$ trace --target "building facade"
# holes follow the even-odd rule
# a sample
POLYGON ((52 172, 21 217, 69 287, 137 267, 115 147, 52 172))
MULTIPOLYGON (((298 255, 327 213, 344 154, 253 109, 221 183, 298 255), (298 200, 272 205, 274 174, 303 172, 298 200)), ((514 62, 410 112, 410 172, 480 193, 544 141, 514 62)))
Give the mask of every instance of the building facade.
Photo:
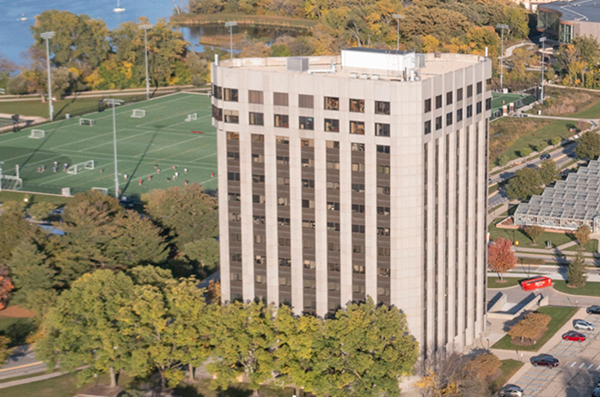
POLYGON ((213 99, 213 123, 217 129, 218 151, 222 301, 261 299, 268 303, 290 305, 296 313, 312 313, 323 317, 352 301, 364 301, 368 295, 378 302, 396 306, 406 313, 411 332, 420 340, 424 354, 445 349, 459 350, 472 343, 485 329, 485 291, 488 121, 492 96, 487 88, 491 72, 491 60, 478 56, 447 54, 416 55, 365 49, 342 50, 341 55, 301 58, 267 58, 226 60, 212 65, 213 99))
POLYGON ((561 1, 538 5, 537 9, 538 15, 537 30, 546 34, 547 36, 565 44, 571 43, 573 39, 577 37, 590 36, 600 40, 600 8, 597 3, 586 0, 574 0, 572 1, 561 1))

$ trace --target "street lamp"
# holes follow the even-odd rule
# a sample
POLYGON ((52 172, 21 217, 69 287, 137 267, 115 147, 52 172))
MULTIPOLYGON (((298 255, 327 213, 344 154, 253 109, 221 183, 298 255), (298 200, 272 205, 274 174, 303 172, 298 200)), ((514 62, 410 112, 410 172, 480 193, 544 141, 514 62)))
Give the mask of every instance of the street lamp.
POLYGON ((117 154, 117 148, 116 125, 116 119, 115 106, 120 104, 124 101, 120 100, 111 98, 104 101, 107 103, 112 104, 113 114, 113 137, 114 159, 114 163, 115 185, 115 197, 119 200, 119 184, 118 177, 117 154))
POLYGON ((501 37, 501 55, 500 59, 501 65, 501 74, 500 79, 501 91, 503 91, 503 66, 504 48, 503 44, 504 30, 508 30, 509 26, 505 24, 498 24, 497 27, 498 28, 502 30, 501 37))
POLYGON ((545 70, 544 66, 544 62, 545 54, 544 55, 546 37, 541 37, 540 39, 540 43, 541 41, 543 47, 542 50, 542 72, 541 91, 541 102, 543 105, 544 99, 544 70, 545 70))
POLYGON ((230 58, 233 58, 232 39, 232 29, 233 27, 238 25, 238 22, 235 21, 225 22, 225 27, 229 27, 230 29, 230 58))
POLYGON ((45 32, 40 35, 46 42, 47 62, 48 84, 49 111, 50 115, 50 120, 53 121, 53 107, 52 102, 51 79, 51 73, 49 55, 49 40, 55 36, 55 32, 49 31, 50 32, 45 32))
POLYGON ((404 15, 396 14, 392 14, 392 16, 397 22, 397 45, 396 52, 400 51, 399 50, 399 27, 400 19, 404 19, 405 17, 404 15))
POLYGON ((148 100, 149 98, 149 87, 148 66, 148 59, 147 38, 147 29, 154 27, 150 24, 144 24, 139 26, 139 28, 144 29, 144 44, 145 60, 146 82, 146 94, 148 100))

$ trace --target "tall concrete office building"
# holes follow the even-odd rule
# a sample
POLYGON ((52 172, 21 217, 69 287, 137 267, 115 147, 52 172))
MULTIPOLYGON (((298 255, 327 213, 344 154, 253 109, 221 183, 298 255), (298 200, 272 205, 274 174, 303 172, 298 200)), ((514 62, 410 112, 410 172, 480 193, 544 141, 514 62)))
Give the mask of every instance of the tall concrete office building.
POLYGON ((488 118, 491 101, 488 85, 491 74, 491 61, 485 57, 468 55, 399 53, 361 48, 345 50, 339 56, 239 59, 220 61, 212 65, 213 98, 213 122, 217 129, 222 293, 223 301, 261 299, 268 303, 290 305, 296 313, 313 313, 322 317, 352 301, 364 301, 368 295, 378 302, 394 305, 406 313, 411 332, 420 340, 424 355, 443 350, 458 350, 473 343, 485 329, 485 292, 488 118))

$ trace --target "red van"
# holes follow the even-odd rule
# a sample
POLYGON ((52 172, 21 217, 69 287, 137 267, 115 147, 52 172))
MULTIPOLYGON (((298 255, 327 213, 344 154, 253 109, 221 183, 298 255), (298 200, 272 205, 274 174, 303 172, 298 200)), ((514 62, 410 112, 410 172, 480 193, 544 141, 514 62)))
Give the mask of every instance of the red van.
POLYGON ((540 276, 536 277, 522 281, 521 286, 524 291, 530 291, 536 289, 552 286, 552 279, 548 277, 540 276))

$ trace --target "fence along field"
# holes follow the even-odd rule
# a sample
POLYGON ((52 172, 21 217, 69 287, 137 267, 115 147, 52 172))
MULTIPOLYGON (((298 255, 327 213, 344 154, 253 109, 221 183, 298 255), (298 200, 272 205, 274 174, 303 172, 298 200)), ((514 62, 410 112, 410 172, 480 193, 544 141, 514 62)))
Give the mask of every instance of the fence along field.
MULTIPOLYGON (((167 188, 173 186, 184 186, 186 180, 190 183, 200 183, 208 189, 217 189, 216 133, 211 123, 211 109, 209 96, 199 94, 180 93, 116 108, 118 168, 119 185, 123 196, 136 196, 156 188, 167 188), (143 110, 144 116, 132 118, 133 110, 143 110), (197 114, 196 119, 189 119, 189 114, 197 114)), ((19 168, 19 175, 23 182, 21 190, 26 191, 60 194, 63 187, 71 187, 71 194, 93 188, 108 189, 108 194, 114 194, 113 129, 112 108, 108 107, 102 112, 86 115, 81 126, 79 117, 34 127, 44 131, 42 138, 31 139, 31 129, 25 129, 19 132, 0 136, 0 165, 3 175, 15 177, 17 164, 19 168), (72 167, 78 164, 88 164, 82 167, 72 167), (76 168, 77 173, 70 172, 76 168)), ((5 188, 9 185, 3 180, 5 188)))

